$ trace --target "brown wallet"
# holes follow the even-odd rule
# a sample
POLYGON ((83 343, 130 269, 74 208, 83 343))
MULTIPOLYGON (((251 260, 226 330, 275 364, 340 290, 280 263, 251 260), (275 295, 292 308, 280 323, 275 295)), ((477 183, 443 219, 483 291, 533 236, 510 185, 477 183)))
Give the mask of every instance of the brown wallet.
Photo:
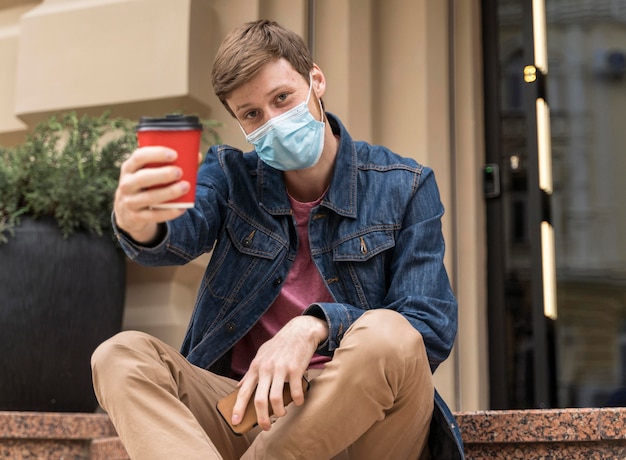
MULTIPOLYGON (((237 425, 232 425, 232 411, 238 395, 239 388, 217 402, 217 408, 221 416, 233 432, 237 435, 241 435, 247 432, 257 425, 257 417, 254 405, 254 397, 250 398, 241 422, 237 425)), ((292 402, 289 384, 285 383, 283 391, 283 399, 285 407, 292 402)), ((309 384, 307 378, 303 377, 303 389, 306 394, 309 384)), ((272 408, 269 404, 269 415, 272 416, 272 408)))

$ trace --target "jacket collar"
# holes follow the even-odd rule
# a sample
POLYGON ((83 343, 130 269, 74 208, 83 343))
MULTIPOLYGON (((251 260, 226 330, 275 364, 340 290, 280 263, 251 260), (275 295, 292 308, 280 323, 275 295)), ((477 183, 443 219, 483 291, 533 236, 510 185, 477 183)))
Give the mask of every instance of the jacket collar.
MULTIPOLYGON (((344 126, 336 116, 327 112, 326 114, 333 133, 339 136, 339 143, 332 180, 328 191, 320 204, 345 217, 356 218, 357 202, 357 179, 358 173, 356 148, 352 139, 344 126)), ((259 205, 272 215, 291 214, 291 205, 286 190, 282 172, 267 165, 259 158, 257 168, 257 184, 259 200, 259 205)))

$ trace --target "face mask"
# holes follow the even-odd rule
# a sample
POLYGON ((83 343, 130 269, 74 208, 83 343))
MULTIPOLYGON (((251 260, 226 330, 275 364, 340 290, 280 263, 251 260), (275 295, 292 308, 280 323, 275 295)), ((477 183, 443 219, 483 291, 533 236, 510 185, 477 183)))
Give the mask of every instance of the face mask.
MULTIPOLYGON (((306 100, 293 108, 269 120, 263 125, 246 136, 246 140, 253 145, 262 161, 274 168, 284 171, 303 169, 308 168, 316 164, 322 154, 324 139, 324 122, 315 120, 308 108, 308 104, 312 90, 312 78, 310 74, 310 89, 306 100)), ((320 100, 320 108, 323 116, 323 111, 320 100)))

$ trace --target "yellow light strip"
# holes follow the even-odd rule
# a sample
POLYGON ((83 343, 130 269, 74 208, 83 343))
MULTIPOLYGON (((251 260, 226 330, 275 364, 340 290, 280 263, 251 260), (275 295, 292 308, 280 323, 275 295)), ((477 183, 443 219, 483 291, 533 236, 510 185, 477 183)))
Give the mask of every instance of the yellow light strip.
MULTIPOLYGON (((557 312, 555 244, 554 229, 548 221, 541 221, 541 239, 543 286, 544 315, 553 320, 557 319, 557 312)), ((553 193, 551 137, 549 106, 543 98, 538 98, 536 102, 538 153, 539 187, 548 195, 553 193)), ((545 0, 533 0, 532 4, 533 12, 533 28, 535 67, 546 76, 548 72, 547 42, 545 0)))
POLYGON ((548 222, 544 221, 541 224, 541 238, 542 260, 543 282, 544 315, 553 320, 557 320, 557 298, 556 291, 557 287, 556 278, 555 248, 554 231, 553 226, 548 222))
POLYGON ((546 23, 545 0, 533 0, 532 7, 534 44, 535 66, 545 73, 548 72, 547 47, 546 23))
POLYGON ((551 134, 549 107, 543 98, 537 98, 536 103, 537 129, 538 149, 539 186, 545 192, 550 195, 553 191, 552 172, 552 157, 550 132, 551 134))

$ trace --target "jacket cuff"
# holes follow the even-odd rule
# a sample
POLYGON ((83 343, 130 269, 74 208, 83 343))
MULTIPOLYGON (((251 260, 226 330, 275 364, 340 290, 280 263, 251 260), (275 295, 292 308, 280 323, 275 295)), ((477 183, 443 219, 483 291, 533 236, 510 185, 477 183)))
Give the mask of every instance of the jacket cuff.
POLYGON ((326 321, 328 325, 329 331, 328 338, 318 346, 317 353, 326 356, 332 356, 334 352, 340 345, 342 339, 345 333, 352 323, 356 320, 351 313, 351 310, 346 305, 338 303, 325 303, 321 302, 312 304, 303 312, 303 315, 310 315, 326 321))
POLYGON ((160 252, 168 239, 170 231, 168 223, 159 224, 159 229, 156 239, 150 244, 144 244, 136 242, 132 237, 118 226, 115 219, 115 214, 114 211, 111 215, 111 222, 114 233, 121 247, 128 257, 132 259, 136 258, 140 252, 148 251, 153 252, 160 252))

